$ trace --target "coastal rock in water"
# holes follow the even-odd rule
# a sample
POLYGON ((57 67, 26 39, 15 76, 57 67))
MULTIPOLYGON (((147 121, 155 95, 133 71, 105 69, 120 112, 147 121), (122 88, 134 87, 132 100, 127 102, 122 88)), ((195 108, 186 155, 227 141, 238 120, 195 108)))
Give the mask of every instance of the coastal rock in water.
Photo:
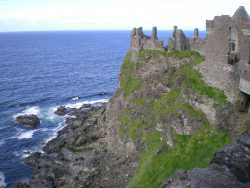
MULTIPOLYGON (((101 187, 106 188, 110 188, 114 187, 119 188, 125 187, 129 177, 128 175, 124 176, 124 174, 132 175, 133 169, 131 161, 132 159, 122 155, 118 155, 108 150, 107 145, 103 139, 105 135, 102 125, 97 122, 103 121, 105 111, 105 105, 98 107, 92 107, 84 112, 80 109, 75 109, 76 118, 70 117, 71 121, 67 121, 67 126, 58 133, 58 137, 49 142, 43 149, 45 153, 34 153, 25 159, 25 163, 32 167, 32 171, 33 175, 31 180, 29 182, 29 186, 33 188, 43 188, 47 187, 54 188, 73 188, 78 187, 99 188, 101 187)), ((23 184, 19 184, 19 187, 23 186, 23 184)))
POLYGON ((56 115, 63 116, 67 114, 68 113, 68 109, 66 107, 62 106, 60 106, 60 108, 59 106, 55 112, 56 115))
POLYGON ((31 128, 35 128, 40 124, 40 120, 36 115, 32 114, 30 115, 21 115, 17 117, 16 118, 16 122, 19 124, 23 125, 24 127, 31 128))
POLYGON ((77 108, 73 108, 62 106, 58 107, 56 111, 54 113, 59 116, 65 116, 66 114, 73 115, 74 115, 80 112, 83 111, 89 110, 92 106, 96 106, 95 105, 87 104, 83 104, 79 109, 77 108), (80 111, 79 110, 80 108, 80 111))

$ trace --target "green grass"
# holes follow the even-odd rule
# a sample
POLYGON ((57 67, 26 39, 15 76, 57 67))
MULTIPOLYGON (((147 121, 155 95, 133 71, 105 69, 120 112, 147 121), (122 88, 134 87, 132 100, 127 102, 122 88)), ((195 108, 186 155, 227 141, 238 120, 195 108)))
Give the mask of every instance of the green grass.
POLYGON ((165 182, 168 177, 172 175, 178 170, 188 170, 197 167, 206 167, 214 154, 217 150, 229 142, 229 138, 227 134, 210 126, 204 114, 190 105, 184 102, 182 94, 179 90, 173 90, 168 93, 163 94, 159 99, 149 100, 151 104, 145 104, 145 100, 143 99, 138 100, 138 103, 142 105, 146 108, 145 111, 139 113, 135 113, 134 109, 125 109, 121 117, 121 121, 123 129, 123 136, 126 135, 134 141, 139 138, 144 144, 144 149, 141 153, 139 159, 139 166, 136 171, 135 175, 131 178, 127 187, 130 188, 136 187, 141 188, 158 188, 165 182), (192 136, 178 135, 174 134, 174 147, 168 146, 165 139, 165 134, 156 130, 155 127, 157 123, 163 118, 172 114, 178 113, 181 110, 187 113, 190 117, 200 121, 202 125, 192 136), (149 118, 153 116, 155 118, 149 118), (157 119, 156 116, 160 116, 157 119))
POLYGON ((228 136, 224 133, 210 127, 205 124, 201 129, 191 136, 180 136, 180 135, 176 137, 176 144, 174 148, 170 148, 166 146, 166 144, 161 141, 160 137, 160 133, 155 132, 149 133, 144 137, 149 146, 142 154, 140 160, 139 168, 137 169, 136 174, 130 181, 127 187, 130 188, 136 187, 141 188, 159 188, 166 181, 167 177, 171 176, 178 170, 189 170, 195 167, 206 167, 211 159, 216 150, 229 142, 228 136))
POLYGON ((187 58, 191 57, 195 55, 198 55, 197 52, 191 51, 172 51, 165 53, 168 55, 166 56, 172 57, 183 58, 187 58))
POLYGON ((180 90, 173 90, 168 93, 163 94, 160 98, 155 100, 153 104, 153 108, 155 116, 163 117, 167 115, 172 115, 185 112, 192 118, 194 118, 201 121, 207 122, 205 115, 199 110, 193 108, 190 104, 186 103, 185 102, 182 95, 180 90))
POLYGON ((136 139, 136 138, 140 137, 140 133, 139 131, 144 127, 144 123, 142 119, 133 117, 133 113, 132 113, 128 111, 124 111, 120 119, 121 123, 122 123, 122 127, 120 127, 120 136, 122 136, 122 137, 127 133, 130 139, 131 138, 134 142, 136 139))
POLYGON ((125 97, 129 96, 130 95, 135 91, 137 90, 141 87, 142 81, 137 77, 135 73, 136 71, 136 63, 130 61, 130 53, 128 53, 121 68, 121 76, 120 81, 121 89, 123 90, 125 97))
POLYGON ((190 65, 185 65, 178 69, 177 72, 171 77, 172 84, 176 85, 175 87, 179 88, 180 87, 182 88, 191 90, 199 94, 200 95, 204 95, 210 98, 214 99, 214 100, 216 103, 221 105, 226 103, 227 99, 225 95, 224 96, 224 92, 216 88, 214 88, 206 84, 202 78, 202 75, 190 65), (181 86, 180 83, 176 81, 181 80, 181 86), (175 84, 177 83, 178 85, 175 84))
POLYGON ((167 52, 169 51, 155 50, 142 50, 135 54, 141 58, 136 62, 131 61, 132 52, 128 53, 121 68, 121 75, 120 82, 121 88, 124 93, 125 97, 129 96, 143 87, 145 87, 143 82, 136 73, 137 70, 144 65, 145 61, 148 57, 152 58, 153 56, 158 57, 162 56, 169 57, 174 57, 179 59, 186 58, 191 58, 193 61, 192 65, 188 66, 183 66, 183 68, 174 75, 172 80, 176 80, 180 76, 184 76, 182 75, 188 76, 189 80, 185 82, 192 81, 191 86, 195 88, 200 94, 204 94, 210 96, 214 96, 224 100, 225 98, 222 93, 218 92, 210 87, 202 87, 202 85, 206 85, 202 79, 200 74, 192 68, 193 65, 200 64, 204 60, 202 56, 197 52, 193 51, 173 51, 167 52), (186 68, 189 67, 190 69, 186 68), (193 86, 198 85, 195 87, 193 86))
POLYGON ((197 167, 206 167, 216 151, 230 141, 227 134, 212 127, 203 112, 195 108, 187 102, 193 95, 198 96, 206 96, 214 100, 215 104, 221 105, 226 103, 226 98, 223 92, 215 88, 209 86, 202 80, 202 75, 192 67, 200 63, 204 60, 197 52, 187 51, 171 51, 171 52, 152 50, 142 50, 137 54, 139 58, 138 62, 132 62, 130 53, 129 52, 121 69, 121 89, 126 97, 131 96, 127 101, 129 104, 127 108, 122 111, 119 115, 120 122, 119 133, 122 138, 126 138, 136 143, 143 143, 144 148, 141 152, 139 158, 139 165, 134 176, 129 180, 128 188, 159 188, 167 179, 170 176, 180 169, 187 170, 197 167), (160 93, 159 96, 145 96, 141 93, 140 97, 131 94, 137 92, 139 93, 147 90, 147 84, 137 76, 136 71, 144 65, 143 63, 149 58, 154 58, 155 55, 156 59, 161 56, 168 57, 172 57, 180 59, 185 58, 191 58, 192 63, 186 64, 169 74, 167 78, 163 76, 160 81, 164 82, 171 90, 166 93, 160 93), (198 123, 200 127, 196 127, 196 131, 192 136, 177 135, 173 128, 164 121, 167 117, 177 117, 183 113, 191 119, 198 123), (165 126, 169 126, 174 142, 174 147, 168 146, 166 142, 166 132, 160 132, 156 130, 156 124, 165 122, 165 126))
POLYGON ((139 52, 138 56, 142 58, 149 57, 147 56, 155 57, 160 55, 162 56, 169 57, 173 57, 181 59, 185 58, 189 58, 194 57, 192 58, 196 59, 196 64, 200 63, 204 60, 203 58, 198 52, 194 51, 188 51, 190 50, 184 51, 171 51, 153 50, 146 49, 139 51, 139 52))

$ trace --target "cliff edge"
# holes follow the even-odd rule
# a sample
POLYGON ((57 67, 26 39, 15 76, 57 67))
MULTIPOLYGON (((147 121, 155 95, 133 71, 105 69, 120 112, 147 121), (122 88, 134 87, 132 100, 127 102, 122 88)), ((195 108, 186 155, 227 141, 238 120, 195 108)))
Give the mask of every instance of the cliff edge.
POLYGON ((14 186, 19 187, 34 187, 38 188, 49 187, 93 187, 117 188, 121 187, 156 188, 164 186, 170 177, 180 170, 190 170, 194 168, 204 168, 208 166, 216 151, 232 141, 239 135, 249 130, 250 119, 248 114, 236 111, 233 104, 229 103, 223 92, 206 84, 197 68, 204 60, 199 53, 191 51, 174 51, 170 52, 159 50, 142 50, 138 51, 130 50, 127 55, 121 68, 120 81, 120 86, 109 102, 105 106, 91 108, 87 111, 75 111, 76 118, 67 119, 68 126, 60 132, 58 137, 50 142, 44 149, 46 153, 35 153, 25 160, 33 169, 32 179, 27 183, 20 183, 14 186))

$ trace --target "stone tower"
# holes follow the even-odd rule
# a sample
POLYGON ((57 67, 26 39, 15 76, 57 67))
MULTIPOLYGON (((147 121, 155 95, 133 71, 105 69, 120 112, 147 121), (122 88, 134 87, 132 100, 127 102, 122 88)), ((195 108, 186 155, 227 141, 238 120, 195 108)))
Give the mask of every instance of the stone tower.
MULTIPOLYGON (((214 86, 224 90, 229 100, 233 103, 238 100, 239 92, 240 94, 240 102, 243 97, 242 104, 249 104, 250 100, 250 63, 249 65, 250 57, 250 20, 245 8, 241 6, 236 11, 233 16, 225 15, 215 16, 213 20, 207 20, 206 24, 207 30, 207 35, 204 50, 205 59, 205 63, 201 66, 204 71, 203 72, 205 76, 214 86), (246 103, 246 99, 248 100, 246 103)), ((242 105, 245 110, 247 105, 242 105)))
POLYGON ((194 30, 193 37, 195 40, 199 39, 199 32, 198 28, 195 28, 194 30))
POLYGON ((151 39, 154 40, 158 40, 157 29, 157 27, 153 27, 152 30, 151 39))
POLYGON ((246 7, 240 6, 236 11, 233 16, 232 19, 236 22, 242 24, 249 22, 249 16, 245 8, 246 7))
POLYGON ((180 50, 178 51, 189 50, 190 48, 189 41, 186 37, 183 31, 182 30, 177 28, 177 26, 174 26, 172 37, 172 38, 169 39, 169 41, 168 46, 169 50, 180 50))
POLYGON ((142 27, 140 27, 136 29, 136 45, 139 50, 141 50, 143 47, 142 41, 144 36, 142 27))
POLYGON ((131 37, 130 48, 132 50, 141 50, 143 49, 164 50, 163 43, 162 41, 158 40, 157 32, 157 28, 155 27, 152 28, 152 33, 150 37, 144 34, 143 29, 142 27, 138 27, 140 28, 136 28, 132 29, 130 39, 131 37))

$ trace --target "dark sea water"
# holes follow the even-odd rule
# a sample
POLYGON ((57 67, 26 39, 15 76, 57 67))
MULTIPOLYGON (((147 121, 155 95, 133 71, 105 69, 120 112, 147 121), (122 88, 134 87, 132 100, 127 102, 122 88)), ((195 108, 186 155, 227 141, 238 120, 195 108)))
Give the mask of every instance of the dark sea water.
MULTIPOLYGON (((30 154, 30 152, 39 151, 46 142, 56 136, 56 132, 64 127, 63 119, 53 114, 55 109, 59 105, 77 106, 83 103, 89 103, 97 101, 104 101, 110 98, 117 88, 120 66, 129 46, 129 37, 130 33, 127 31, 92 31, 84 32, 77 31, 73 32, 29 32, 7 33, 0 33, 0 187, 5 184, 8 188, 14 182, 20 180, 31 178, 31 169, 27 166, 23 164, 22 159, 30 154), (14 118, 19 114, 37 114, 41 120, 41 124, 38 129, 32 130, 23 128, 15 123, 14 118)), ((167 41, 171 33, 169 32, 159 32, 160 38, 167 41)), ((191 31, 186 33, 191 36, 191 31)))

